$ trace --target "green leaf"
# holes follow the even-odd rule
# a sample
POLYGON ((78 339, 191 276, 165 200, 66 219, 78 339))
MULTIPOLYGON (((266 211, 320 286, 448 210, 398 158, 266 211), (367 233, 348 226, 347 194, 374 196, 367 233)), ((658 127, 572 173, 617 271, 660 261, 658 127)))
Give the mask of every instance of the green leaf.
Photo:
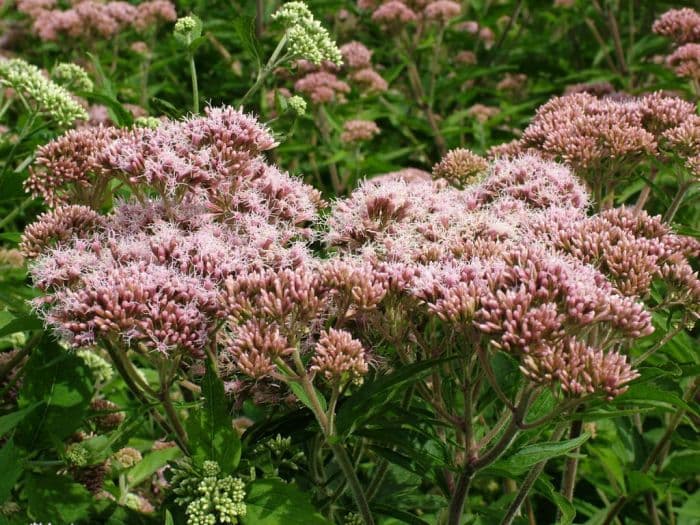
POLYGON ((507 471, 513 474, 523 473, 531 467, 539 462, 563 455, 577 448, 584 443, 590 438, 590 434, 584 433, 576 438, 552 443, 541 443, 525 446, 508 457, 498 461, 490 468, 507 471))
POLYGON ((29 316, 18 317, 3 325, 0 329, 0 337, 31 330, 39 330, 43 328, 43 324, 39 318, 33 315, 27 315, 29 316))
POLYGON ((3 240, 11 242, 17 244, 22 241, 21 240, 22 234, 19 232, 2 232, 4 233, 0 233, 0 240, 3 240))
POLYGON ((134 467, 130 469, 127 475, 127 481, 130 487, 135 487, 147 479, 160 468, 164 466, 170 461, 175 459, 182 454, 181 450, 177 447, 170 447, 154 451, 148 454, 138 463, 134 467))
POLYGON ((0 417, 0 437, 4 436, 8 432, 14 428, 23 421, 26 416, 27 416, 40 405, 43 403, 41 402, 37 402, 33 404, 4 416, 0 417))
POLYGON ((207 370, 202 382, 202 393, 204 400, 202 410, 192 411, 186 425, 189 438, 192 457, 195 464, 201 466, 205 460, 212 460, 218 463, 223 472, 230 473, 236 469, 240 460, 241 450, 241 441, 232 424, 232 418, 229 412, 223 383, 213 369, 211 363, 207 360, 207 370))
POLYGON ((65 350, 47 337, 34 352, 25 366, 26 373, 18 398, 18 408, 27 408, 43 402, 43 407, 28 414, 19 426, 16 437, 18 443, 28 448, 34 448, 62 440, 74 432, 81 425, 94 391, 94 382, 89 369, 83 360, 72 353, 65 350))
POLYGON ((690 406, 677 395, 671 392, 661 389, 658 385, 650 384, 637 383, 630 386, 628 391, 616 397, 614 401, 615 405, 627 405, 627 404, 652 406, 676 410, 680 408, 687 410, 693 414, 698 415, 697 411, 690 406))
POLYGON ((700 452, 686 450, 682 450, 671 455, 664 466, 663 471, 665 473, 669 473, 675 476, 682 477, 695 477, 700 470, 700 452))
POLYGON ((46 472, 39 474, 34 474, 29 477, 25 489, 28 500, 28 508, 33 520, 50 523, 64 523, 85 522, 88 517, 93 498, 90 492, 81 485, 64 476, 58 476, 46 472))
POLYGON ((90 93, 85 93, 85 97, 92 102, 94 102, 105 105, 108 109, 110 116, 119 127, 127 127, 133 125, 133 116, 121 103, 111 96, 105 93, 92 92, 90 93))
POLYGON ((558 492, 550 482, 542 477, 540 477, 536 482, 534 487, 537 491, 548 499, 557 506, 561 513, 561 517, 558 525, 571 525, 576 515, 576 511, 572 503, 565 498, 560 492, 558 492))
POLYGON ((288 484, 278 479, 255 480, 247 489, 247 495, 245 501, 247 510, 246 517, 239 519, 243 525, 327 525, 331 523, 315 510, 308 495, 300 491, 295 484, 288 484))
POLYGON ((165 525, 174 525, 174 520, 170 511, 166 509, 165 514, 165 525))
POLYGON ((10 497, 12 489, 19 479, 24 469, 24 462, 21 456, 21 451, 16 448, 11 438, 0 450, 0 471, 2 474, 0 477, 0 503, 4 503, 10 497))
MULTIPOLYGON (((304 389, 300 383, 294 382, 288 383, 290 388, 295 395, 302 403, 313 411, 313 405, 309 397, 304 389)), ((324 411, 327 409, 327 403, 324 396, 321 393, 321 392, 314 388, 318 400, 321 407, 324 411)))

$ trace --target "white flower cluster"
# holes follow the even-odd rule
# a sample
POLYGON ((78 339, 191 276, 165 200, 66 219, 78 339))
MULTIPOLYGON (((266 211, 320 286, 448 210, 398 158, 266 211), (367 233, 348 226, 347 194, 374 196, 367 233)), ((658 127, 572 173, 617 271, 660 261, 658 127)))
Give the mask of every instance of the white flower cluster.
POLYGON ((59 63, 52 71, 51 75, 53 80, 70 91, 80 91, 89 92, 93 90, 94 85, 87 72, 81 67, 76 64, 70 63, 59 63))
POLYGON ((61 127, 69 127, 78 119, 87 120, 88 116, 84 108, 73 98, 68 90, 45 77, 38 68, 20 59, 14 59, 0 60, 0 85, 15 90, 20 98, 24 100, 33 110, 47 115, 61 127))
POLYGON ((307 104, 304 98, 297 95, 293 95, 287 99, 287 103, 289 107, 294 113, 298 116, 305 114, 307 108, 307 104))
POLYGON ((214 461, 206 461, 203 466, 204 478, 199 478, 178 469, 173 479, 174 491, 177 496, 176 503, 186 506, 187 525, 213 525, 221 523, 238 523, 238 517, 246 516, 245 495, 245 485, 241 479, 230 476, 220 477, 220 468, 214 461))
POLYGON ((305 59, 315 64, 319 64, 324 61, 329 61, 338 65, 342 65, 342 54, 328 32, 314 16, 304 2, 295 1, 284 4, 273 16, 274 20, 278 20, 286 26, 290 50, 295 57, 305 59))
POLYGON ((202 32, 202 23, 200 19, 195 16, 190 15, 178 19, 174 27, 174 35, 177 40, 186 45, 190 44, 196 39, 200 37, 202 32))

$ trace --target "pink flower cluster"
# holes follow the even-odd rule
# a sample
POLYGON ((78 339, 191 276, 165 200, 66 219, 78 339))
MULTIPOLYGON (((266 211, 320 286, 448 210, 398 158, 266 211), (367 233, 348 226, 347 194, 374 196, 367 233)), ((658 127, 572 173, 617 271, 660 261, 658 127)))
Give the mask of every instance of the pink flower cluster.
MULTIPOLYGON (((619 394, 636 375, 625 356, 626 342, 652 332, 650 315, 639 300, 647 296, 652 278, 664 280, 670 288, 669 303, 699 305, 699 281, 686 259, 697 251, 697 244, 673 234, 656 219, 619 209, 587 218, 588 194, 567 168, 531 155, 492 163, 484 179, 461 190, 438 182, 387 180, 368 182, 346 199, 336 202, 328 219, 326 242, 338 250, 341 260, 361 258, 384 278, 393 323, 383 319, 384 326, 396 326, 396 304, 413 326, 436 315, 464 340, 506 351, 520 358, 523 372, 534 382, 560 384, 564 392, 573 396, 599 391, 610 397, 619 394)), ((405 332, 396 330, 396 345, 405 337, 405 332)))
POLYGON ((694 82, 696 90, 700 89, 700 13, 690 8, 671 9, 654 22, 652 28, 654 32, 671 38, 678 47, 666 60, 668 65, 673 68, 678 76, 690 78, 694 82))
POLYGON ((371 0, 359 0, 358 5, 361 9, 372 10, 372 20, 390 29, 399 29, 409 23, 416 22, 435 22, 443 25, 458 17, 461 12, 461 5, 457 2, 450 0, 388 0, 375 2, 371 0))
POLYGON ((674 40, 678 44, 683 44, 691 42, 700 42, 700 13, 690 8, 684 8, 680 9, 671 9, 660 16, 653 24, 652 29, 655 33, 666 36, 674 40))
POLYGON ((675 50, 672 54, 668 56, 667 61, 668 65, 672 67, 678 76, 689 78, 700 86, 700 43, 689 43, 681 46, 675 50))
POLYGON ((351 143, 367 141, 371 140, 376 135, 380 133, 380 130, 374 121, 360 120, 349 120, 343 124, 343 131, 341 134, 341 141, 345 143, 351 143))
POLYGON ((91 0, 83 0, 75 3, 68 9, 64 10, 58 7, 56 0, 18 0, 18 10, 28 15, 33 21, 33 30, 42 40, 55 41, 61 37, 78 38, 110 38, 127 29, 143 31, 159 23, 176 21, 177 16, 174 5, 168 0, 151 0, 135 5, 120 0, 102 3, 91 0))
MULTIPOLYGON (((626 166, 653 156, 662 156, 677 145, 670 139, 687 133, 697 119, 694 105, 677 97, 658 92, 638 97, 610 97, 600 98, 582 92, 552 99, 539 108, 531 123, 518 141, 505 147, 501 146, 492 151, 492 155, 516 155, 528 151, 534 151, 548 158, 564 161, 594 185, 601 182, 616 183, 605 178, 620 171, 626 166)), ((687 148, 682 154, 686 158, 699 154, 700 150, 687 148)))
MULTIPOLYGON (((89 192, 91 178, 99 171, 103 185, 113 177, 132 187, 132 198, 117 203, 112 213, 103 216, 84 205, 59 206, 26 229, 22 245, 26 255, 35 258, 30 268, 36 286, 46 294, 35 304, 49 325, 74 346, 85 346, 103 340, 165 352, 183 350, 198 356, 221 312, 218 290, 227 277, 246 271, 297 266, 310 258, 307 243, 310 233, 307 223, 313 221, 320 201, 318 192, 266 162, 260 153, 277 145, 270 133, 249 116, 227 107, 207 109, 205 116, 163 123, 159 128, 125 131, 110 137, 104 128, 89 128, 73 132, 46 146, 40 170, 33 173, 35 187, 43 176, 52 181, 59 196, 79 200, 83 189, 89 192), (71 158, 69 146, 77 140, 84 146, 71 158), (77 186, 77 191, 62 191, 66 187, 77 186)), ((50 185, 44 181, 42 186, 48 193, 50 185)))
MULTIPOLYGON (((588 217, 589 199, 586 189, 566 166, 529 154, 488 164, 467 150, 455 150, 436 166, 436 172, 466 177, 478 169, 479 176, 456 186, 424 174, 396 173, 364 183, 348 197, 336 201, 322 223, 318 215, 319 193, 267 163, 261 153, 275 146, 275 140, 256 120, 230 108, 209 108, 205 116, 164 123, 156 129, 124 131, 110 138, 102 128, 88 128, 100 138, 91 149, 89 135, 80 135, 83 146, 71 163, 68 145, 78 131, 51 144, 33 175, 36 186, 42 175, 52 177, 59 196, 76 204, 58 206, 27 229, 21 248, 32 259, 31 275, 44 296, 34 302, 46 322, 75 347, 107 342, 173 355, 202 358, 204 344, 217 344, 220 368, 234 389, 261 384, 261 394, 292 377, 323 381, 337 388, 362 379, 375 359, 374 346, 378 338, 415 357, 434 357, 457 340, 464 351, 504 351, 518 359, 524 375, 534 383, 552 385, 571 397, 599 392, 608 397, 619 395, 636 375, 625 355, 631 340, 652 333, 651 317, 642 300, 652 303, 651 283, 663 281, 666 292, 656 307, 681 305, 695 312, 700 304, 700 281, 687 260, 700 254, 700 243, 676 235, 657 218, 619 208, 588 217), (118 180, 131 188, 130 196, 105 215, 79 203, 81 184, 97 174, 104 180, 118 180), (441 342, 426 349, 415 337, 437 327, 441 342), (309 244, 321 239, 329 251, 315 254, 309 244)), ((672 104, 643 121, 651 130, 671 129, 680 114, 672 104)))

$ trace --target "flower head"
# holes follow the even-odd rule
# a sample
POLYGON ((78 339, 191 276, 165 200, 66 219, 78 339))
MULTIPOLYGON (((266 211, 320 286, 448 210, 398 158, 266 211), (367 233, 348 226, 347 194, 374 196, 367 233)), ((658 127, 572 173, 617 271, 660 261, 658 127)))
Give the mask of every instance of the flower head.
POLYGON ((373 121, 359 120, 351 120, 344 123, 343 127, 343 131, 341 135, 341 141, 345 143, 351 143, 371 140, 374 136, 380 133, 380 129, 373 121))
POLYGON ((289 40, 289 46, 291 51, 296 57, 303 58, 317 65, 326 60, 338 65, 342 64, 342 54, 326 29, 322 27, 321 23, 314 18, 306 3, 298 1, 286 2, 280 9, 273 14, 273 18, 281 22, 285 27, 287 31, 286 35, 289 40))
POLYGON ((673 39, 676 43, 681 44, 692 42, 700 42, 700 13, 690 8, 684 8, 680 9, 672 9, 662 14, 653 24, 652 29, 655 33, 666 36, 673 39))
POLYGON ((85 70, 76 64, 70 63, 59 63, 52 71, 51 75, 54 81, 72 91, 83 91, 88 92, 93 90, 93 83, 85 70))
POLYGON ((442 160, 433 167, 433 177, 444 179, 456 186, 463 187, 471 183, 475 182, 480 174, 484 173, 488 166, 488 164, 486 160, 467 149, 460 148, 449 151, 442 160))
POLYGON ((59 127, 69 127, 77 120, 87 120, 88 116, 85 110, 71 95, 66 89, 46 78, 38 68, 20 59, 0 59, 0 85, 11 88, 22 94, 34 110, 42 113, 54 120, 59 127))

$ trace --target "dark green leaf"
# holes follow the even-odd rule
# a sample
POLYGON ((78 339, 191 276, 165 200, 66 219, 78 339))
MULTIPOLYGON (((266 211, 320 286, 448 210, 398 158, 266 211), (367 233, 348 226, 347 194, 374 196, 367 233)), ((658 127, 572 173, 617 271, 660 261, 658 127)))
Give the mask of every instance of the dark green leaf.
POLYGON ((24 463, 21 456, 21 451, 16 448, 12 439, 9 439, 0 450, 0 471, 2 474, 0 477, 0 504, 5 502, 10 496, 14 486, 19 479, 24 469, 24 463))
POLYGON ((532 466, 542 461, 563 455, 577 448, 588 440, 591 436, 587 433, 584 433, 576 438, 553 443, 542 443, 526 446, 520 449, 508 457, 497 461, 491 468, 498 470, 504 470, 514 474, 526 472, 532 466))
POLYGON ((27 495, 29 512, 35 520, 50 523, 63 523, 86 522, 93 499, 92 495, 86 488, 67 477, 44 473, 31 475, 28 480, 25 489, 27 495))
POLYGON ((33 315, 27 315, 29 316, 20 317, 13 319, 6 324, 0 327, 0 337, 30 330, 38 330, 43 328, 43 324, 39 318, 33 315))
POLYGON ((229 412, 223 383, 212 368, 211 363, 207 362, 207 371, 202 382, 202 395, 204 399, 202 410, 193 410, 187 422, 187 430, 189 438, 192 457, 195 463, 201 466, 205 460, 212 460, 218 463, 223 472, 228 473, 233 472, 238 465, 241 453, 241 441, 232 424, 232 418, 229 412))
POLYGON ((245 501, 247 510, 246 516, 240 520, 243 525, 330 525, 329 521, 316 511, 310 500, 309 496, 300 491, 295 484, 289 484, 277 479, 255 480, 252 485, 248 487, 245 501))
POLYGON ((94 382, 89 369, 83 360, 72 353, 65 350, 52 340, 45 338, 29 359, 25 368, 26 372, 17 403, 21 409, 43 402, 43 406, 27 415, 18 428, 17 439, 18 444, 31 448, 59 441, 70 435, 80 426, 93 394, 94 382))
POLYGON ((127 480, 130 487, 135 487, 148 478, 159 469, 182 454, 181 450, 177 447, 169 447, 162 449, 153 451, 145 455, 142 460, 128 471, 127 480))

